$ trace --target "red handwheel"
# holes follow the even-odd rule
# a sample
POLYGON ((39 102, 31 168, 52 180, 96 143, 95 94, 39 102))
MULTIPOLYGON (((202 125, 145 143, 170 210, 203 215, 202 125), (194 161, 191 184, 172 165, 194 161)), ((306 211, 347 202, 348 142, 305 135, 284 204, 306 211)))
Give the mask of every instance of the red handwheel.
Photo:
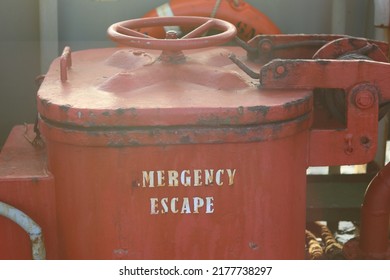
POLYGON ((155 17, 149 18, 133 19, 116 23, 110 26, 108 30, 109 37, 114 41, 123 45, 139 48, 172 51, 176 51, 209 47, 222 44, 230 41, 236 36, 237 32, 236 27, 232 24, 223 20, 213 18, 184 16, 177 16, 175 17, 155 17), (159 39, 146 35, 135 30, 136 29, 147 27, 153 27, 157 26, 190 26, 196 28, 181 38, 175 39, 165 38, 167 39, 159 39), (221 33, 200 37, 211 30, 221 31, 221 33))

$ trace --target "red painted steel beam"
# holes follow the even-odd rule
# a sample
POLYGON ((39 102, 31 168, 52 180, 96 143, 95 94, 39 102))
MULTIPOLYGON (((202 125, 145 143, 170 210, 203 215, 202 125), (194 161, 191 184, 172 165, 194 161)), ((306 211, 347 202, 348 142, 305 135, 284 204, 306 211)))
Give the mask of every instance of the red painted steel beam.
POLYGON ((390 204, 390 164, 387 164, 376 176, 372 181, 367 189, 362 207, 360 237, 360 248, 366 257, 370 259, 385 259, 389 246, 388 234, 389 226, 390 204))

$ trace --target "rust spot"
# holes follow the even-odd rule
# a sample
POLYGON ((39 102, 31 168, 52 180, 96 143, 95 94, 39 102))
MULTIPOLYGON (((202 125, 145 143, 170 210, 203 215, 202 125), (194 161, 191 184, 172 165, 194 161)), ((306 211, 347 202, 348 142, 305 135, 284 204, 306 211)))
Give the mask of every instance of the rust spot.
POLYGON ((309 96, 306 97, 301 99, 294 100, 289 102, 287 102, 283 105, 283 109, 284 108, 288 110, 292 108, 293 107, 295 107, 303 103, 311 97, 309 96))
POLYGON ((265 138, 259 137, 252 137, 248 139, 248 142, 260 142, 264 140, 265 140, 265 138))
POLYGON ((115 111, 117 115, 123 115, 125 113, 125 109, 121 108, 119 108, 115 111))
POLYGON ((361 145, 367 149, 371 148, 371 142, 370 138, 366 136, 362 136, 360 139, 360 141, 361 145))
POLYGON ((63 105, 59 106, 60 110, 65 111, 63 112, 68 112, 70 108, 70 105, 63 105))
MULTIPOLYGON (((149 136, 153 137, 157 135, 160 135, 161 133, 162 132, 158 129, 152 129, 148 130, 148 132, 149 136)), ((175 134, 177 133, 176 130, 169 130, 168 132, 171 134, 175 134)))
MULTIPOLYGON (((88 130, 85 132, 89 135, 87 136, 92 136, 97 137, 101 136, 101 133, 99 131, 93 130, 88 130)), ((72 131, 69 132, 72 133, 72 131)))
POLYGON ((217 116, 213 115, 209 115, 211 116, 204 117, 199 119, 197 123, 197 124, 202 125, 226 125, 237 124, 239 121, 239 117, 235 116, 231 117, 221 118, 217 116))
POLYGON ((270 108, 271 107, 265 106, 254 106, 252 107, 248 107, 248 111, 250 111, 258 114, 259 113, 263 115, 261 116, 265 117, 267 114, 270 108))
POLYGON ((128 144, 131 146, 142 146, 142 143, 138 142, 139 141, 131 140, 133 141, 129 141, 128 144))
MULTIPOLYGON (((239 129, 238 127, 236 131, 235 129, 235 132, 237 135, 244 136, 248 134, 248 130, 247 127, 239 127, 239 129)), ((226 129, 224 129, 224 133, 228 134, 230 132, 228 128, 226 129)))
POLYGON ((259 248, 259 247, 256 243, 252 242, 249 242, 249 248, 253 250, 258 250, 259 248))
POLYGON ((274 123, 276 124, 272 124, 272 132, 276 137, 278 133, 282 131, 285 125, 284 123, 274 123))
POLYGON ((107 147, 117 148, 122 147, 123 147, 123 144, 122 143, 114 142, 109 142, 108 144, 107 142, 107 147))
POLYGON ((132 116, 136 116, 137 114, 137 109, 135 108, 130 108, 127 110, 129 110, 132 116))
POLYGON ((191 139, 190 136, 186 135, 187 136, 182 136, 180 139, 180 143, 184 144, 188 144, 191 143, 191 139))
POLYGON ((40 181, 39 180, 37 177, 33 177, 32 179, 31 177, 31 182, 35 184, 36 184, 40 181))
POLYGON ((111 140, 113 141, 109 141, 107 144, 108 147, 117 148, 123 148, 127 146, 143 146, 141 145, 143 144, 138 141, 134 140, 130 140, 126 142, 124 142, 120 140, 111 140))

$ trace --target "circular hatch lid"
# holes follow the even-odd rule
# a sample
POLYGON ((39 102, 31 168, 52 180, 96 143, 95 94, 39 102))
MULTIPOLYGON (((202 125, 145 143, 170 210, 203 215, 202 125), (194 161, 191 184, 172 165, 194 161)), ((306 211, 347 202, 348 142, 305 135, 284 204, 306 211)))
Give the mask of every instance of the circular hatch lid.
POLYGON ((56 59, 52 64, 38 93, 38 110, 42 119, 60 126, 76 126, 82 128, 111 127, 200 126, 228 126, 251 125, 280 122, 295 119, 311 111, 312 101, 312 91, 258 89, 258 82, 245 75, 229 60, 228 55, 233 52, 238 56, 245 57, 244 50, 234 47, 220 47, 186 51, 185 61, 178 63, 168 63, 160 60, 160 51, 143 51, 138 49, 116 48, 84 50, 72 53, 73 64, 67 71, 67 80, 63 81, 60 76, 61 58, 56 59))

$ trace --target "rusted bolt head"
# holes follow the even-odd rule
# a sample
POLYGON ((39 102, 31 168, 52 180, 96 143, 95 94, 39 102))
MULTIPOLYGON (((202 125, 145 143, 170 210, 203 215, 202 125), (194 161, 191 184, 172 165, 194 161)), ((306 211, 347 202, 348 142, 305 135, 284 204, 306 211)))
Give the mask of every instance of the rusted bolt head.
POLYGON ((371 107, 372 107, 375 102, 375 98, 371 92, 367 90, 363 90, 357 93, 356 93, 354 101, 356 106, 361 109, 367 109, 371 107))
POLYGON ((285 67, 282 65, 280 65, 276 67, 276 72, 277 74, 282 75, 285 71, 285 67))
POLYGON ((261 51, 265 52, 269 52, 272 51, 272 43, 271 41, 267 39, 264 39, 259 42, 259 46, 261 50, 261 51))

